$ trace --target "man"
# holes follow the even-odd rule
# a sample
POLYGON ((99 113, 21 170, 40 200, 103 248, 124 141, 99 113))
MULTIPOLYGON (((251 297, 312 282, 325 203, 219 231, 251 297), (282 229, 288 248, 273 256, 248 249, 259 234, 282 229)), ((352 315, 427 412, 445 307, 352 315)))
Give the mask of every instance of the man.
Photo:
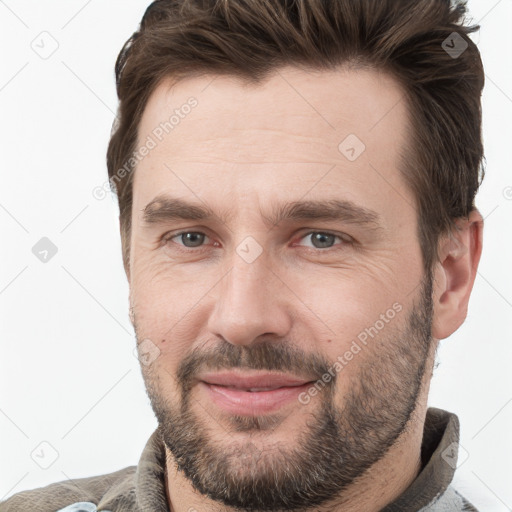
POLYGON ((464 6, 443 0, 299 0, 178 0, 153 2, 139 28, 122 50, 115 67, 120 105, 107 156, 110 181, 118 193, 124 264, 130 287, 130 315, 136 334, 144 380, 159 426, 149 440, 137 467, 17 494, 0 505, 0 511, 236 511, 414 511, 477 510, 450 485, 457 459, 458 421, 455 415, 426 405, 437 345, 463 324, 481 253, 483 221, 473 202, 483 174, 480 101, 484 75, 478 50, 467 35, 478 28, 463 26, 464 6))

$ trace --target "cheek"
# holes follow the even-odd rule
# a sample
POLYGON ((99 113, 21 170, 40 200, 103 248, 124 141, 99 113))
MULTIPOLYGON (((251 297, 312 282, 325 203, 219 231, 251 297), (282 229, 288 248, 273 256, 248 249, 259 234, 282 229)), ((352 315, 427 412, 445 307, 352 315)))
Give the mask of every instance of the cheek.
POLYGON ((183 294, 183 279, 182 272, 171 267, 168 262, 159 261, 147 250, 140 248, 132 257, 132 263, 130 289, 130 300, 136 311, 144 321, 145 326, 150 322, 155 329, 164 320, 168 330, 172 325, 174 317, 180 314, 180 309, 183 302, 177 298, 183 294))
POLYGON ((189 352, 192 344, 201 338, 201 331, 208 319, 201 315, 204 309, 200 306, 207 301, 207 294, 214 284, 216 279, 209 285, 208 280, 203 274, 199 279, 197 273, 182 269, 170 268, 169 264, 163 265, 148 265, 141 259, 136 263, 130 288, 130 300, 134 311, 138 340, 148 339, 155 345, 161 356, 158 361, 158 366, 162 366, 169 372, 174 375, 179 363, 189 352))
POLYGON ((308 318, 309 326, 316 325, 316 330, 326 341, 321 349, 328 351, 331 358, 342 354, 353 339, 370 327, 380 320, 381 314, 385 315, 386 326, 391 322, 388 317, 396 318, 396 309, 404 309, 406 296, 408 289, 406 284, 401 282, 391 265, 376 265, 362 264, 346 271, 338 269, 323 268, 310 274, 303 272, 300 278, 293 277, 293 290, 299 300, 293 299, 301 311, 301 318, 308 318))
POLYGON ((209 279, 206 274, 198 275, 197 271, 193 273, 179 270, 165 269, 165 271, 140 274, 133 282, 131 288, 131 299, 135 310, 147 320, 152 322, 155 327, 166 325, 169 330, 176 324, 193 315, 195 309, 200 310, 201 303, 207 300, 208 291, 213 287, 218 279, 209 279))
POLYGON ((382 356, 389 352, 402 331, 406 321, 406 312, 410 306, 411 297, 407 298, 407 283, 400 282, 392 266, 386 267, 382 264, 378 266, 365 265, 344 274, 336 271, 329 273, 319 272, 307 279, 303 277, 297 284, 296 292, 308 308, 301 317, 317 335, 318 344, 317 349, 330 363, 329 375, 336 375, 336 393, 341 400, 357 389, 362 369, 373 361, 380 367, 383 363, 382 356))

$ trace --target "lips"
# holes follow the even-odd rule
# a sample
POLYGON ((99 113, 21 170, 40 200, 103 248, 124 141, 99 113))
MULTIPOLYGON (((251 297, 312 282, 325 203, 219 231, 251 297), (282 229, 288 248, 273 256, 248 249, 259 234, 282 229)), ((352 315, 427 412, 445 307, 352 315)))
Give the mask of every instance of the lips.
POLYGON ((243 374, 235 372, 220 372, 201 375, 199 385, 200 392, 205 394, 206 400, 226 412, 232 414, 252 416, 276 412, 283 407, 293 404, 299 405, 298 397, 311 385, 312 379, 280 373, 261 373, 243 374))
POLYGON ((278 389, 284 387, 294 387, 301 386, 313 380, 305 379, 287 374, 265 373, 261 373, 250 375, 231 372, 224 372, 222 373, 215 373, 205 374, 199 379, 206 383, 241 390, 254 392, 261 391, 268 391, 278 389))

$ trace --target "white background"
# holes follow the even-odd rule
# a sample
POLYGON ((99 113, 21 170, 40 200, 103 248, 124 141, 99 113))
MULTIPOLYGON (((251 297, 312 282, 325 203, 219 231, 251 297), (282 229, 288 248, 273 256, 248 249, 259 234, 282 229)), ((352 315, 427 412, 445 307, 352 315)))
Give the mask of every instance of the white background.
MULTIPOLYGON (((135 342, 128 316, 128 289, 122 265, 116 203, 109 194, 103 201, 93 198, 92 190, 106 181, 105 154, 116 107, 114 64, 120 48, 136 27, 150 0, 68 0, 64 1, 0 0, 0 109, 1 172, 0 205, 1 245, 0 288, 1 327, 0 384, 0 500, 20 491, 64 480, 103 474, 137 463, 142 449, 156 425, 133 350, 135 342), (33 256, 32 247, 43 237, 50 238, 59 251, 46 265, 33 256), (44 36, 46 49, 58 43, 58 50, 44 60, 33 49, 44 36), (38 466, 31 455, 42 464, 51 462, 54 448, 59 456, 47 470, 38 466)), ((457 413, 461 423, 461 443, 468 456, 456 473, 455 486, 483 512, 512 511, 512 340, 512 241, 512 181, 510 148, 512 131, 512 0, 469 0, 472 19, 482 25, 480 33, 473 36, 482 53, 487 79, 483 100, 487 174, 476 204, 486 219, 483 255, 471 300, 467 321, 453 336, 442 342, 428 404, 457 413)))

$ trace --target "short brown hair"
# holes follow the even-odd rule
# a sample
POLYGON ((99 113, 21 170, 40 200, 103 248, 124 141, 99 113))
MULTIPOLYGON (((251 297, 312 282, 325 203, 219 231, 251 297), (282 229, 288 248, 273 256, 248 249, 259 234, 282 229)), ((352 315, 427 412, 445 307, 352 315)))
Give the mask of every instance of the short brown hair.
POLYGON ((129 261, 133 176, 136 164, 131 157, 137 149, 138 127, 148 99, 162 79, 170 77, 176 81, 202 73, 231 75, 258 84, 272 71, 286 65, 306 66, 321 70, 351 63, 386 71, 400 83, 408 101, 412 130, 401 172, 416 199, 419 237, 425 270, 430 271, 437 258, 438 237, 452 228, 456 219, 468 216, 475 207, 474 198, 484 176, 480 97, 484 83, 484 72, 478 49, 468 34, 479 29, 478 25, 465 25, 466 8, 463 2, 441 0, 156 0, 147 8, 138 30, 127 40, 118 57, 115 68, 119 110, 107 152, 107 164, 110 183, 118 196, 124 265, 128 269, 129 261), (450 48, 461 48, 455 55, 450 48))

